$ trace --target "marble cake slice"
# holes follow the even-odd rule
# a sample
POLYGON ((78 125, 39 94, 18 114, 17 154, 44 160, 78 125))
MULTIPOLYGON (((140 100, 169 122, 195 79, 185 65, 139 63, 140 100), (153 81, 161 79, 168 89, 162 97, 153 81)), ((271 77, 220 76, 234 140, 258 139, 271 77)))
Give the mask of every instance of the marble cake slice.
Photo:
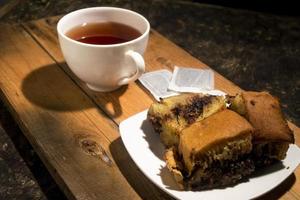
POLYGON ((237 183, 251 174, 255 169, 254 164, 249 155, 252 149, 252 138, 253 128, 248 121, 235 112, 226 109, 216 113, 201 121, 193 124, 183 130, 180 139, 178 149, 173 147, 168 149, 165 154, 166 166, 173 175, 180 188, 188 190, 200 190, 228 186, 237 183))
POLYGON ((218 96, 190 93, 186 93, 180 95, 167 98, 163 99, 159 102, 153 103, 150 107, 148 113, 148 118, 152 124, 156 132, 160 133, 160 137, 163 144, 168 147, 173 146, 177 146, 179 141, 179 135, 182 129, 213 114, 217 112, 226 108, 226 104, 224 96, 218 96))

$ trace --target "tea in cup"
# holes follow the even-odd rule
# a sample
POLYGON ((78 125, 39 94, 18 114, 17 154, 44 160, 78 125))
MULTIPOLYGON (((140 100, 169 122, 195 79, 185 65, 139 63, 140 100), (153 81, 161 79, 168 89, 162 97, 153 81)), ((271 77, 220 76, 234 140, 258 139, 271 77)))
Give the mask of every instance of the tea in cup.
POLYGON ((148 41, 150 25, 146 18, 135 12, 126 9, 111 7, 94 7, 79 10, 69 13, 60 19, 57 26, 58 37, 62 52, 66 62, 74 74, 80 78, 92 90, 105 92, 114 90, 139 78, 145 70, 145 63, 142 55, 145 51, 148 41))

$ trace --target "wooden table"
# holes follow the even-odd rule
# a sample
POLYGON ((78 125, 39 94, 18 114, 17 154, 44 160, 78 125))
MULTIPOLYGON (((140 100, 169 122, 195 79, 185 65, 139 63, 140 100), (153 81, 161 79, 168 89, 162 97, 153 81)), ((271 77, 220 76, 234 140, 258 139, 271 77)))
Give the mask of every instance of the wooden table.
MULTIPOLYGON (((69 199, 170 199, 172 198, 158 188, 141 173, 128 154, 123 144, 118 131, 118 126, 121 121, 148 108, 154 100, 140 83, 136 82, 123 87, 114 92, 106 93, 93 92, 74 76, 67 66, 64 60, 58 44, 56 29, 58 17, 54 17, 17 25, 1 25, 0 38, 0 75, 1 97, 12 114, 14 118, 54 178, 69 199)), ((207 66, 153 30, 151 30, 148 48, 145 54, 146 70, 151 71, 164 68, 172 70, 174 65, 207 68, 207 66)), ((280 198, 285 199, 300 199, 300 168, 298 167, 294 174, 273 190, 262 197, 266 199, 280 198)), ((216 87, 230 94, 235 94, 241 89, 220 75, 216 73, 215 79, 216 87)), ((290 127, 294 130, 296 137, 296 143, 300 146, 300 129, 289 122, 290 127)))

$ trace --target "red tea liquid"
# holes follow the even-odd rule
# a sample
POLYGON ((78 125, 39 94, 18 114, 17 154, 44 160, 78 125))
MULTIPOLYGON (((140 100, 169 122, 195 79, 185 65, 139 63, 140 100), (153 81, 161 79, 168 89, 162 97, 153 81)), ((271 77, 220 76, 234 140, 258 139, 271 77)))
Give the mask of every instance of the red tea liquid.
POLYGON ((66 33, 66 35, 70 38, 83 43, 99 45, 106 45, 117 44, 127 42, 135 39, 142 35, 139 31, 132 27, 128 26, 124 24, 113 22, 102 22, 100 23, 85 23, 82 25, 73 28, 66 33))

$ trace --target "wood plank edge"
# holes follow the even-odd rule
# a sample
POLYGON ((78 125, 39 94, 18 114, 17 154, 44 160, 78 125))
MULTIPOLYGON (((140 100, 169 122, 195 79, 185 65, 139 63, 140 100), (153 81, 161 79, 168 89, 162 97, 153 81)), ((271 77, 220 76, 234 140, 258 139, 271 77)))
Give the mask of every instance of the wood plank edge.
POLYGON ((23 122, 23 121, 18 118, 18 114, 17 113, 13 108, 13 104, 11 104, 9 100, 6 96, 2 86, 0 84, 0 97, 4 104, 18 126, 26 137, 26 138, 29 142, 42 161, 45 166, 55 181, 60 187, 60 188, 65 195, 66 195, 68 199, 76 199, 69 188, 63 180, 63 179, 57 172, 56 174, 56 170, 40 151, 37 151, 37 149, 41 149, 41 148, 38 142, 32 137, 28 134, 29 132, 28 128, 26 126, 23 122))
MULTIPOLYGON (((32 38, 55 62, 67 75, 83 92, 91 101, 92 103, 96 105, 99 110, 107 117, 110 118, 119 128, 119 123, 116 119, 111 117, 109 112, 101 107, 91 95, 80 85, 80 82, 76 82, 75 77, 69 75, 69 74, 64 68, 58 61, 44 46, 36 37, 30 30, 30 27, 27 26, 27 23, 22 23, 21 26, 32 38)), ((204 63, 182 48, 170 40, 166 38, 154 29, 151 29, 152 34, 156 35, 162 39, 166 39, 169 44, 183 52, 185 55, 190 57, 200 64, 205 66, 206 67, 211 69, 208 65, 204 63)), ((231 87, 238 91, 244 91, 244 90, 230 80, 223 76, 219 73, 216 71, 212 69, 214 71, 215 75, 215 80, 218 79, 222 79, 228 83, 231 87)), ((154 102, 155 100, 151 94, 141 83, 138 82, 134 83, 135 84, 147 94, 154 102)), ((300 128, 290 121, 288 121, 288 123, 290 127, 294 132, 299 133, 300 133, 300 128)), ((49 17, 49 19, 53 19, 55 20, 61 17, 62 16, 55 16, 53 17, 49 17)), ((174 69, 173 68, 169 66, 165 66, 172 71, 174 69)), ((36 21, 40 21, 38 20, 33 20, 32 22, 36 21)), ((299 136, 295 139, 300 138, 300 134, 299 136)), ((39 19, 42 20, 46 20, 44 19, 39 19)))

